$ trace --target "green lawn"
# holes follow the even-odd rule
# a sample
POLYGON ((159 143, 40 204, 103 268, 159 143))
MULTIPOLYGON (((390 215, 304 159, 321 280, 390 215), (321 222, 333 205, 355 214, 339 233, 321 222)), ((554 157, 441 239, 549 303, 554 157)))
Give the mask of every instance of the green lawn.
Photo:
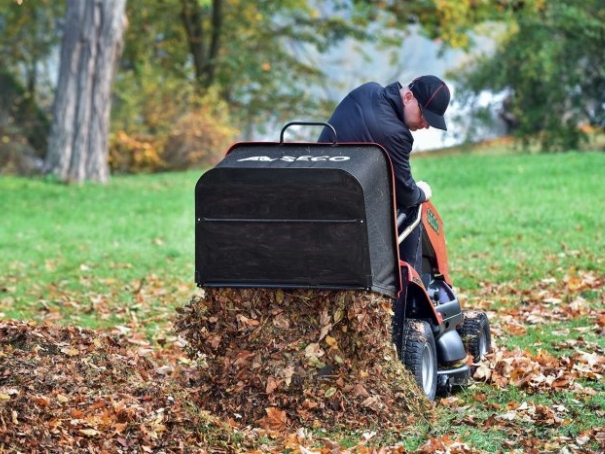
MULTIPOLYGON (((577 351, 563 342, 571 339, 587 352, 603 355, 605 342, 598 318, 605 310, 605 293, 602 287, 575 285, 576 281, 605 277, 605 152, 573 153, 542 155, 503 155, 477 154, 413 158, 414 177, 431 183, 434 202, 444 219, 452 277, 464 303, 488 310, 498 346, 512 352, 517 346, 539 362, 541 349, 557 357, 577 351), (549 318, 549 312, 561 309, 558 318, 549 318), (544 323, 535 321, 538 313, 545 317, 544 323), (587 310, 573 312, 580 303, 587 310), (521 331, 513 330, 520 319, 521 331)), ((0 177, 0 318, 45 319, 61 323, 98 328, 120 325, 139 330, 151 339, 168 336, 175 307, 184 305, 196 290, 193 282, 194 240, 193 193, 200 171, 183 173, 114 177, 107 186, 85 185, 66 186, 41 179, 0 177)), ((578 378, 578 382, 598 393, 581 399, 576 389, 534 390, 516 386, 499 388, 489 384, 477 384, 438 405, 434 419, 415 434, 402 435, 406 447, 414 450, 431 438, 449 437, 486 451, 527 447, 520 441, 511 440, 511 432, 527 428, 523 418, 483 430, 501 414, 515 410, 522 416, 533 409, 560 411, 567 423, 561 426, 531 425, 529 434, 545 442, 562 434, 573 442, 592 428, 604 426, 605 404, 601 364, 601 379, 578 378), (527 402, 530 410, 509 408, 511 402, 527 402)), ((594 437, 585 447, 599 449, 594 437)))
POLYGON ((18 318, 47 317, 50 311, 58 318, 75 319, 80 325, 93 327, 106 326, 130 321, 134 310, 143 325, 150 319, 156 321, 171 312, 175 305, 182 305, 194 290, 193 241, 193 192, 199 172, 184 173, 113 178, 108 186, 86 185, 65 186, 40 180, 3 177, 0 181, 0 208, 2 228, 0 232, 0 288, 5 289, 1 295, 0 311, 5 317, 18 318))
POLYGON ((546 155, 464 156, 418 159, 413 164, 415 175, 432 183, 434 190, 433 200, 444 219, 453 274, 460 286, 472 289, 478 281, 487 280, 504 281, 519 276, 530 279, 542 278, 572 266, 603 270, 602 256, 605 251, 605 179, 602 174, 605 167, 605 153, 569 153, 546 155))

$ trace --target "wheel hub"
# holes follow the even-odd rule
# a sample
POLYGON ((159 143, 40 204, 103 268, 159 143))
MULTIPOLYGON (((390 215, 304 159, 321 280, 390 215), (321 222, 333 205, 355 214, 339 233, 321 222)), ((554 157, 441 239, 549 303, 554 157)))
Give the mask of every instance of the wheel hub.
POLYGON ((487 353, 487 339, 486 334, 484 330, 481 330, 478 337, 479 349, 479 359, 482 359, 487 353))
POLYGON ((429 345, 425 344, 423 349, 422 360, 422 373, 423 389, 425 394, 429 394, 433 387, 433 382, 435 379, 436 373, 434 369, 434 363, 433 352, 429 345))

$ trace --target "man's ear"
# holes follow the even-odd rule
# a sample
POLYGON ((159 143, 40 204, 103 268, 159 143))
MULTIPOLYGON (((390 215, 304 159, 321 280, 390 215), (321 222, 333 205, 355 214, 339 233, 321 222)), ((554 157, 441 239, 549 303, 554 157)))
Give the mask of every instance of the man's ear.
POLYGON ((410 91, 408 91, 404 93, 402 98, 404 105, 408 105, 414 98, 413 93, 410 91))

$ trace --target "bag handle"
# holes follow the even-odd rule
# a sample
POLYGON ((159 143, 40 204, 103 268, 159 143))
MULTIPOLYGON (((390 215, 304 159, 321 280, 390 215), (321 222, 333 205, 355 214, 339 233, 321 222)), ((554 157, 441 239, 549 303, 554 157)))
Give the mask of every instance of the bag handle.
POLYGON ((284 136, 285 130, 289 127, 294 125, 307 126, 321 126, 328 127, 331 131, 333 135, 333 144, 336 144, 337 140, 337 134, 335 128, 330 124, 326 122, 308 122, 297 121, 293 122, 288 122, 282 129, 280 135, 280 143, 284 143, 284 136))

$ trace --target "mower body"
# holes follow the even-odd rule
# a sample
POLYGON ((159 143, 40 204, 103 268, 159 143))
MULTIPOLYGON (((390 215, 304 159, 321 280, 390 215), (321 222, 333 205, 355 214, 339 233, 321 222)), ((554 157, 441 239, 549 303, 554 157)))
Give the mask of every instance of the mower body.
POLYGON ((420 320, 429 324, 435 339, 438 369, 438 384, 443 387, 464 383, 470 376, 469 368, 465 363, 467 352, 458 331, 463 323, 463 314, 449 275, 443 223, 431 202, 422 203, 416 219, 403 220, 397 215, 392 166, 388 154, 380 145, 368 144, 264 143, 237 143, 219 164, 199 178, 195 191, 195 280, 199 287, 238 287, 367 290, 382 294, 393 300, 393 338, 401 354, 406 319, 420 320), (423 224, 423 269, 418 271, 399 259, 399 244, 406 231, 414 222, 423 224))

